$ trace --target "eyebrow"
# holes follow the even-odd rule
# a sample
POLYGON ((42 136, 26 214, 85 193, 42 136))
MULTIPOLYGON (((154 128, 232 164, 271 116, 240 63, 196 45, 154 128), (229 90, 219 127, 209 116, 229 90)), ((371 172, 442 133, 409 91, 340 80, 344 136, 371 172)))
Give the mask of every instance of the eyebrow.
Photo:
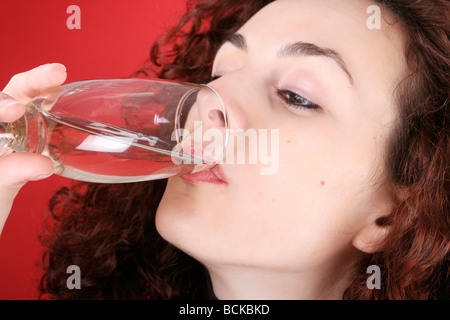
MULTIPOLYGON (((330 58, 335 61, 340 68, 345 72, 349 80, 352 85, 354 84, 353 78, 348 70, 344 61, 340 55, 335 51, 331 49, 317 46, 317 45, 310 43, 298 41, 294 43, 290 43, 284 46, 279 50, 277 55, 280 57, 297 56, 321 56, 325 57, 330 58)), ((227 37, 224 41, 224 43, 229 42, 238 48, 242 50, 247 51, 248 47, 245 38, 240 34, 236 33, 227 37)))
POLYGON ((226 42, 230 42, 232 44, 236 47, 242 50, 247 51, 247 46, 245 38, 240 34, 236 33, 234 33, 225 38, 225 39, 222 44, 222 45, 226 43, 226 42))

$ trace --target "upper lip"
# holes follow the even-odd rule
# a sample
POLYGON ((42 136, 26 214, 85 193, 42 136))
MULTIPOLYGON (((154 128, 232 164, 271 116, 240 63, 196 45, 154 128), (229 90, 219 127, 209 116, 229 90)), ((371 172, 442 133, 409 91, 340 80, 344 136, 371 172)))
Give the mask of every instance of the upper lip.
POLYGON ((203 182, 207 183, 211 183, 228 184, 228 180, 220 165, 215 165, 207 170, 194 173, 187 174, 180 177, 184 179, 184 180, 193 183, 199 183, 203 182))

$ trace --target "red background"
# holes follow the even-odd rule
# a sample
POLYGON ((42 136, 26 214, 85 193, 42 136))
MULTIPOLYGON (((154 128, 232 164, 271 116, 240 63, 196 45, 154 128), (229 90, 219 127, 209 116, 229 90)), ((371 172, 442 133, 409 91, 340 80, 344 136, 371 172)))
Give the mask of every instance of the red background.
MULTIPOLYGON (((165 31, 177 21, 185 9, 185 0, 89 0, 41 0, 37 1, 23 0, 1 0, 0 5, 0 89, 6 85, 12 75, 28 70, 42 64, 57 62, 62 63, 67 67, 68 75, 67 82, 99 78, 125 78, 142 66, 148 56, 149 49, 157 36, 165 31), (66 23, 71 14, 65 12, 70 5, 78 5, 81 11, 81 29, 68 30, 66 23)), ((38 265, 43 251, 38 239, 48 207, 48 202, 52 194, 61 186, 70 184, 69 180, 56 176, 41 181, 30 182, 23 188, 17 197, 0 239, 0 299, 38 299, 37 286, 42 272, 38 265)))

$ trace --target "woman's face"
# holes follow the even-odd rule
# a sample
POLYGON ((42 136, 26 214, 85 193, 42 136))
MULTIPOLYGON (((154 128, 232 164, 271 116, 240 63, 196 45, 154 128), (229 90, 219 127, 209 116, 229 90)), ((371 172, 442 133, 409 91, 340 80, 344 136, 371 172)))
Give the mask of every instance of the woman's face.
POLYGON ((170 178, 156 217, 157 228, 163 237, 210 268, 221 266, 247 266, 281 271, 298 272, 333 266, 352 246, 352 241, 366 225, 388 212, 390 201, 383 183, 386 179, 383 163, 385 146, 396 115, 393 94, 402 72, 402 40, 396 26, 387 24, 388 13, 381 10, 381 29, 368 29, 367 20, 372 16, 366 9, 374 3, 364 1, 330 0, 278 0, 265 7, 254 16, 218 52, 213 63, 213 75, 222 76, 210 83, 221 95, 228 110, 232 129, 254 130, 265 129, 269 138, 277 137, 267 148, 268 155, 272 154, 272 172, 261 174, 270 166, 260 160, 258 164, 222 164, 221 168, 226 176, 226 183, 209 183, 176 177, 170 178))

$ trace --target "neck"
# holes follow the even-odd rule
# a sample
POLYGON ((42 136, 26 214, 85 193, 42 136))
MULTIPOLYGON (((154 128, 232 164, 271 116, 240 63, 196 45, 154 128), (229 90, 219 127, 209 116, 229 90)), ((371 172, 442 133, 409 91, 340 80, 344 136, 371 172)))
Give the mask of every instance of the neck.
POLYGON ((348 283, 348 275, 341 270, 327 273, 329 268, 317 268, 310 270, 291 272, 239 266, 222 266, 207 266, 210 276, 215 296, 219 299, 226 300, 296 300, 336 300, 341 299, 348 283))

